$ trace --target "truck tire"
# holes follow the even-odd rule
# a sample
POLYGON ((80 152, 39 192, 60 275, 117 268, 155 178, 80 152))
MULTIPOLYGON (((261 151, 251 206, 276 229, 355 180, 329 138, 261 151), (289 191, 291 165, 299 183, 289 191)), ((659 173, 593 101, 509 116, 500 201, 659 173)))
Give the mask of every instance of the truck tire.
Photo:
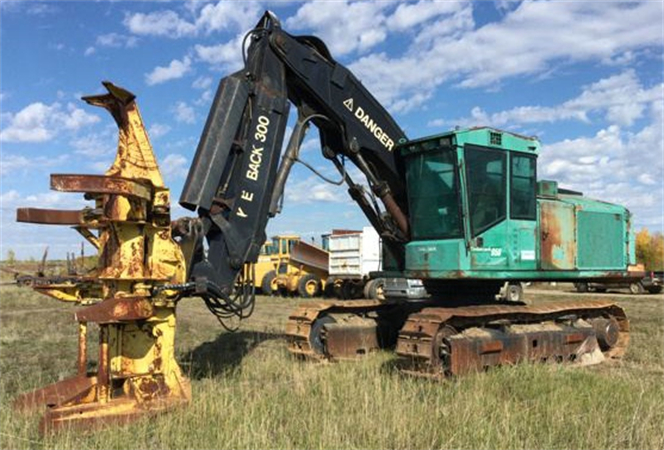
POLYGON ((297 291, 300 297, 307 298, 311 298, 319 295, 321 288, 321 282, 315 275, 307 274, 302 276, 298 282, 297 291))
POLYGON ((370 280, 365 284, 364 291, 364 295, 366 299, 385 300, 384 292, 384 288, 385 280, 381 278, 377 279, 370 280))
POLYGON ((276 293, 276 289, 273 288, 273 283, 276 278, 276 273, 274 270, 265 274, 261 283, 261 290, 264 295, 273 295, 276 293))
POLYGON ((577 292, 581 293, 585 293, 588 292, 589 288, 588 283, 586 282, 577 282, 579 283, 574 283, 575 289, 576 287, 577 292))
POLYGON ((343 281, 342 279, 334 277, 329 277, 326 281, 324 291, 325 297, 336 298, 341 298, 341 285, 343 281))
POLYGON ((630 284, 629 289, 631 294, 638 295, 643 294, 644 292, 644 288, 642 284, 640 284, 642 283, 637 281, 630 284))
POLYGON ((505 291, 505 300, 509 302, 523 302, 523 289, 520 283, 510 283, 507 287, 505 291))
POLYGON ((365 284, 363 290, 364 298, 367 299, 373 299, 373 287, 375 283, 375 280, 368 280, 365 284))

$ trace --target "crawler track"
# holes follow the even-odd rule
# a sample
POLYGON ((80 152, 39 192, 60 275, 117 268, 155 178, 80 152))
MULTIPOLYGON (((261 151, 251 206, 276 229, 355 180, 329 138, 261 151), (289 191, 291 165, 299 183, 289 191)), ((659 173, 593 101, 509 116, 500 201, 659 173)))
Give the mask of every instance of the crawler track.
MULTIPOLYGON (((338 313, 357 318, 361 320, 364 315, 377 312, 392 307, 375 300, 333 301, 308 302, 301 305, 290 315, 286 328, 289 344, 288 348, 291 353, 300 357, 312 360, 335 359, 335 355, 328 351, 324 351, 320 348, 317 349, 316 336, 318 330, 314 330, 315 322, 323 316, 338 313)), ((352 324, 344 328, 350 333, 352 324)), ((350 355, 341 355, 341 357, 350 357, 350 355)))
POLYGON ((629 340, 629 324, 623 309, 608 301, 587 301, 558 302, 535 306, 498 304, 454 307, 439 307, 426 303, 392 305, 373 300, 321 301, 303 304, 289 316, 286 332, 289 338, 289 352, 309 360, 332 360, 353 358, 379 348, 396 347, 399 369, 408 374, 427 377, 455 376, 486 369, 493 366, 529 361, 562 362, 587 365, 598 363, 607 358, 619 358, 624 354, 629 340))
POLYGON ((448 308, 438 307, 426 308, 410 316, 400 331, 396 349, 401 370, 409 374, 433 377, 464 374, 487 369, 492 366, 517 363, 522 361, 569 362, 586 365, 598 363, 607 358, 619 358, 624 354, 629 340, 629 324, 623 309, 613 303, 604 301, 577 301, 534 306, 516 305, 512 306, 494 305, 448 308))

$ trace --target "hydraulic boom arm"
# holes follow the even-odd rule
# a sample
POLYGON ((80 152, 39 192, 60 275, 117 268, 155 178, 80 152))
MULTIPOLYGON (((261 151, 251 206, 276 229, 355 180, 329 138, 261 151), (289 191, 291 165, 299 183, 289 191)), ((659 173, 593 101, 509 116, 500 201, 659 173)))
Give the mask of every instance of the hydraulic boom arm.
POLYGON ((222 300, 231 311, 245 309, 248 301, 228 304, 230 297, 237 298, 235 287, 246 263, 255 262, 264 241, 268 218, 276 214, 291 167, 298 157, 300 145, 310 122, 318 128, 324 156, 332 161, 349 187, 349 193, 381 235, 385 245, 399 266, 403 266, 403 245, 409 237, 403 164, 393 150, 398 142, 405 140, 405 135, 388 113, 361 84, 350 71, 332 59, 325 45, 316 37, 293 37, 282 30, 276 17, 267 12, 247 37, 250 41, 243 69, 221 80, 180 200, 184 207, 198 212, 199 220, 181 219, 177 226, 188 262, 189 278, 196 281, 196 293, 207 299, 222 300), (344 165, 348 159, 366 176, 372 192, 368 194, 352 180, 344 165), (280 158, 291 103, 297 108, 298 119, 284 155, 280 158), (203 236, 208 240, 207 258, 202 247, 203 236), (384 209, 382 213, 374 197, 380 198, 384 209))

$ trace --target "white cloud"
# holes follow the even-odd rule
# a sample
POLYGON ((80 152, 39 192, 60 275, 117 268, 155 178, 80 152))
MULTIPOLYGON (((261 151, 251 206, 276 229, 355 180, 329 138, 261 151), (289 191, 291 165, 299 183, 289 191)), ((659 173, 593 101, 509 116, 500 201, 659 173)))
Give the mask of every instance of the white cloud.
POLYGON ((599 131, 593 136, 565 140, 544 146, 539 162, 540 172, 540 179, 555 179, 567 187, 584 192, 588 196, 627 206, 634 215, 637 226, 656 226, 660 229, 664 212, 664 201, 661 181, 664 177, 664 144, 663 119, 661 102, 655 102, 650 107, 649 114, 650 123, 636 132, 625 131, 615 124, 599 131))
POLYGON ((191 124, 195 122, 195 113, 194 109, 185 102, 179 101, 171 109, 175 116, 176 121, 191 124))
POLYGON ((103 47, 122 48, 130 48, 135 47, 138 42, 137 38, 133 36, 128 36, 117 33, 107 33, 109 34, 99 35, 96 40, 96 45, 103 47))
POLYGON ((84 52, 84 56, 89 56, 95 53, 96 52, 96 48, 93 46, 88 46, 84 52))
POLYGON ((167 185, 176 180, 185 178, 188 175, 189 165, 187 158, 180 154, 168 154, 159 164, 161 173, 167 181, 167 185))
POLYGON ((55 43, 53 42, 48 44, 48 48, 52 50, 61 51, 65 49, 66 48, 65 44, 61 43, 55 43))
POLYGON ((211 77, 207 76, 202 76, 198 78, 192 83, 192 87, 196 89, 200 89, 204 90, 209 88, 212 84, 213 80, 211 77))
POLYGON ((422 0, 415 3, 408 2, 399 4, 399 5, 389 19, 387 24, 390 29, 399 30, 407 30, 441 15, 447 15, 456 13, 465 10, 469 10, 463 2, 452 2, 430 1, 422 0))
POLYGON ((187 15, 193 15, 190 21, 182 17, 177 11, 167 10, 146 13, 127 14, 123 22, 130 32, 140 35, 162 36, 173 38, 189 37, 204 33, 228 30, 234 31, 245 30, 251 27, 264 8, 257 2, 236 2, 220 1, 215 4, 206 4, 201 8, 189 8, 187 15))
POLYGON ((59 8, 58 8, 52 4, 37 2, 30 2, 29 1, 30 5, 27 10, 27 13, 31 15, 44 16, 53 14, 59 11, 59 8))
POLYGON ((259 2, 239 2, 219 1, 215 4, 207 4, 200 10, 200 14, 196 21, 196 29, 208 32, 227 30, 245 30, 250 28, 254 25, 264 8, 259 2))
POLYGON ((166 10, 162 11, 158 11, 146 14, 142 13, 131 14, 126 16, 123 22, 130 32, 141 35, 150 35, 170 37, 175 38, 193 34, 195 31, 195 25, 184 20, 175 12, 171 10, 166 10))
POLYGON ((112 132, 107 131, 99 133, 96 132, 87 134, 83 136, 79 136, 71 140, 70 144, 74 147, 76 153, 84 156, 87 158, 102 158, 116 153, 117 137, 112 136, 112 132))
POLYGON ((291 30, 313 29, 316 35, 320 36, 329 47, 333 55, 343 55, 355 51, 365 51, 382 42, 386 39, 387 35, 386 25, 387 11, 393 4, 386 2, 357 2, 343 1, 341 2, 306 2, 298 10, 296 14, 285 21, 285 28, 291 30))
POLYGON ((151 86, 175 79, 178 79, 182 77, 191 70, 191 59, 187 56, 185 56, 182 61, 176 60, 177 59, 172 60, 168 66, 164 67, 160 66, 156 67, 153 71, 145 75, 146 83, 151 86))
POLYGON ((664 85, 660 84, 646 89, 641 83, 633 69, 629 69, 620 74, 608 77, 586 86, 581 94, 574 98, 555 106, 520 106, 507 110, 489 114, 479 107, 474 107, 471 111, 470 117, 450 120, 438 119, 431 122, 430 126, 452 125, 467 126, 488 125, 498 127, 508 125, 538 123, 550 123, 563 120, 576 120, 584 122, 591 122, 590 114, 597 114, 609 122, 622 126, 630 126, 638 119, 642 118, 645 110, 653 102, 662 101, 664 85))
POLYGON ((225 71, 231 71, 239 69, 243 66, 242 49, 243 35, 239 34, 233 39, 227 42, 211 46, 195 45, 194 49, 198 59, 211 65, 219 67, 225 71))
POLYGON ((20 198, 20 194, 15 190, 11 190, 0 195, 0 204, 5 205, 3 204, 15 202, 16 200, 20 198))
POLYGON ((453 81, 462 87, 490 87, 509 77, 548 73, 556 65, 575 62, 598 62, 623 55, 627 52, 653 47, 661 47, 661 22, 651 19, 662 15, 662 4, 657 2, 633 3, 561 2, 523 2, 515 10, 508 12, 499 22, 492 22, 475 29, 433 39, 421 38, 431 33, 432 27, 427 25, 409 32, 416 34, 412 45, 401 55, 393 56, 382 53, 369 54, 352 63, 350 67, 372 91, 382 103, 390 108, 399 101, 417 95, 426 96, 440 85, 453 81))
POLYGON ((3 128, 0 132, 0 142, 44 142, 54 138, 64 129, 71 130, 77 130, 83 127, 96 123, 100 120, 98 116, 86 112, 69 102, 64 108, 59 102, 48 105, 41 102, 36 102, 27 106, 17 113, 9 113, 3 114, 3 128))
POLYGON ((301 181, 287 184, 285 190, 286 204, 299 204, 316 202, 349 203, 349 198, 344 187, 336 186, 322 181, 315 176, 311 176, 306 179, 301 181))
POLYGON ((156 139, 165 135, 170 131, 171 127, 167 124, 153 123, 149 128, 148 132, 149 136, 156 139))
POLYGON ((201 107, 199 106, 209 105, 211 102, 213 98, 213 93, 211 89, 207 89, 201 93, 201 96, 196 100, 194 102, 195 105, 201 107))
POLYGON ((56 157, 48 156, 27 157, 22 155, 9 154, 4 151, 0 157, 0 175, 7 177, 10 176, 24 176, 32 172, 34 174, 35 168, 43 171, 60 165, 69 160, 69 156, 65 154, 56 157))

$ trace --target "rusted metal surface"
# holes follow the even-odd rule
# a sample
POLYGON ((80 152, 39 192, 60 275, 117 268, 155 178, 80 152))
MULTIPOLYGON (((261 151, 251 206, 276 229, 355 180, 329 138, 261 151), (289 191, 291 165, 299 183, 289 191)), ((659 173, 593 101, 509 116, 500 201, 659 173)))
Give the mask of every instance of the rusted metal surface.
MULTIPOLYGON (((303 303, 290 315, 286 327, 286 333, 289 342, 288 349, 294 355, 314 360, 333 359, 329 352, 316 350, 311 341, 312 335, 312 329, 316 321, 321 319, 327 314, 336 313, 361 315, 367 312, 374 312, 394 307, 376 300, 357 300, 352 302, 334 301, 323 301, 303 303)), ((339 344, 330 342, 328 337, 326 344, 338 349, 345 348, 341 353, 347 354, 354 351, 349 349, 348 345, 343 343, 339 344)))
POLYGON ((84 308, 79 310, 75 313, 75 319, 80 322, 94 322, 102 324, 113 323, 118 323, 124 321, 131 321, 148 319, 152 316, 153 310, 152 303, 147 299, 142 297, 134 298, 121 297, 108 299, 102 302, 84 308))
POLYGON ((327 251, 303 241, 298 241, 293 247, 290 254, 291 261, 296 264, 302 264, 322 270, 326 272, 328 269, 329 254, 327 251))
POLYGON ((143 182, 133 179, 103 175, 83 175, 61 174, 51 174, 51 189, 64 192, 76 192, 98 194, 108 194, 132 196, 147 200, 151 199, 151 193, 149 185, 143 182))
POLYGON ((403 234, 404 236, 408 237, 410 233, 408 218, 403 212, 390 192, 383 192, 380 197, 384 204, 391 217, 393 217, 399 229, 403 234))
POLYGON ((99 346, 98 363, 97 376, 98 380, 97 391, 97 397, 96 401, 102 405, 108 402, 110 395, 110 378, 109 361, 110 357, 109 352, 109 342, 110 326, 101 326, 99 333, 99 346))
POLYGON ((540 204, 540 226, 541 234, 540 244, 541 268, 545 270, 571 270, 576 268, 577 247, 575 230, 576 222, 574 207, 560 202, 542 200, 540 204))
POLYGON ((519 363, 523 361, 540 362, 572 362, 580 359, 587 354, 594 355, 598 348, 593 332, 592 327, 576 328, 546 324, 536 324, 525 330, 518 326, 510 327, 509 331, 489 328, 483 329, 475 328, 447 338, 450 358, 447 366, 440 366, 445 375, 460 375, 481 371, 494 366, 519 363))
POLYGON ((616 305, 605 301, 579 301, 535 306, 507 306, 493 305, 452 308, 426 308, 410 317, 400 331, 396 349, 404 372, 427 376, 461 375, 503 364, 512 364, 524 361, 555 362, 569 362, 579 364, 595 364, 606 358, 616 358, 623 355, 629 339, 629 325, 623 310, 616 305), (604 330, 602 335, 597 329, 604 330))
POLYGON ((82 223, 81 216, 81 211, 75 210, 59 210, 51 209, 29 208, 18 208, 16 218, 17 222, 44 224, 65 225, 78 225, 82 223))
POLYGON ((96 403, 81 404, 48 409, 40 423, 39 428, 41 434, 48 434, 73 430, 79 432, 89 432, 110 426, 126 425, 141 418, 150 417, 169 411, 186 404, 186 400, 178 398, 166 398, 159 401, 137 407, 136 403, 127 399, 114 399, 107 403, 105 407, 101 407, 96 403))
POLYGON ((83 375, 84 377, 87 373, 87 323, 83 322, 79 322, 78 341, 78 348, 77 369, 78 375, 83 375))
POLYGON ((324 328, 325 350, 328 357, 334 359, 352 359, 367 354, 380 348, 379 346, 377 324, 374 320, 354 316, 346 320, 339 321, 325 325, 324 328))
POLYGON ((55 383, 34 391, 23 394, 17 397, 14 402, 14 408, 21 411, 33 410, 38 408, 49 407, 65 404, 76 400, 92 389, 97 382, 96 377, 88 377, 84 374, 55 383))
MULTIPOLYGON (((408 316, 400 330, 396 346, 400 366, 404 372, 424 377, 466 374, 502 364, 513 364, 523 361, 552 362, 565 362, 577 364, 595 364, 607 358, 620 358, 624 353, 629 340, 629 325, 623 309, 608 301, 580 301, 544 304, 535 306, 519 305, 488 305, 457 307, 433 307, 426 303, 416 304, 387 305, 377 301, 361 300, 352 302, 330 301, 312 302, 302 305, 290 315, 287 327, 290 353, 314 360, 326 359, 333 360, 352 358, 368 353, 384 345, 380 340, 375 318, 382 315, 408 316)), ((399 323, 395 319, 390 326, 399 323)))

